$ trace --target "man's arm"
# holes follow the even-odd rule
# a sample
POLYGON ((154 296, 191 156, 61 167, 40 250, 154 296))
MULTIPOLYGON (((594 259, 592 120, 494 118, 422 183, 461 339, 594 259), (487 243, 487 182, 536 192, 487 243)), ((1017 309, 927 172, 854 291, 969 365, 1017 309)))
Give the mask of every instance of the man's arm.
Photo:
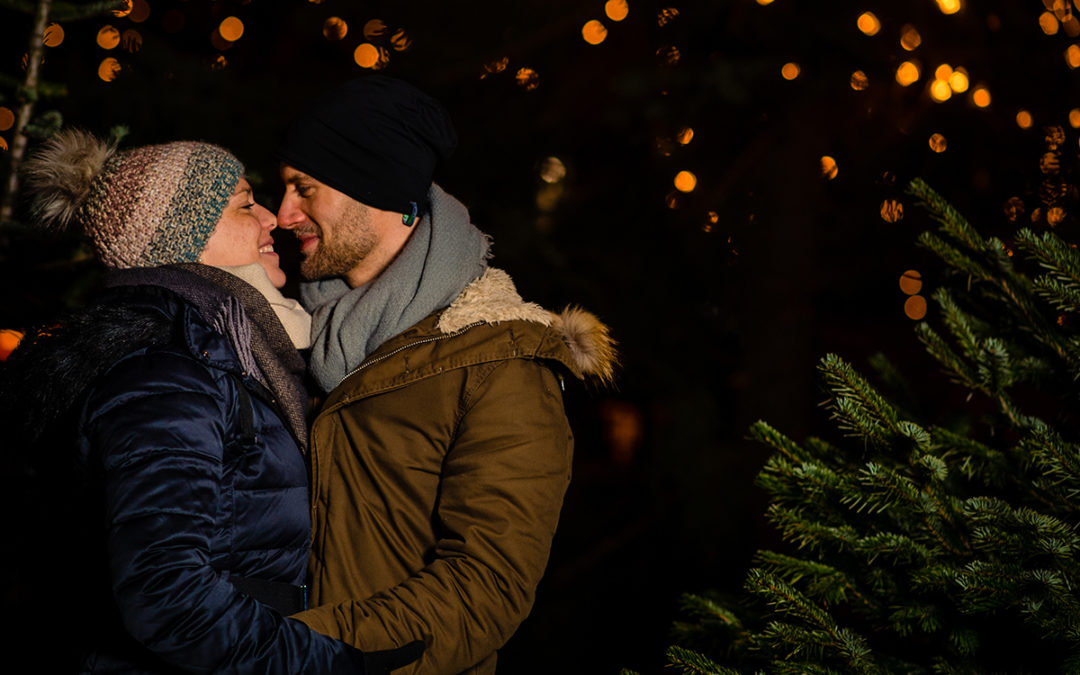
POLYGON ((369 597, 321 607, 296 615, 310 626, 362 649, 382 649, 414 639, 427 639, 428 647, 420 661, 399 673, 459 673, 489 656, 507 641, 532 608, 535 590, 545 568, 571 470, 572 438, 556 376, 547 368, 535 361, 515 360, 498 363, 470 395, 453 444, 444 461, 437 512, 439 539, 430 563, 398 585, 369 597))

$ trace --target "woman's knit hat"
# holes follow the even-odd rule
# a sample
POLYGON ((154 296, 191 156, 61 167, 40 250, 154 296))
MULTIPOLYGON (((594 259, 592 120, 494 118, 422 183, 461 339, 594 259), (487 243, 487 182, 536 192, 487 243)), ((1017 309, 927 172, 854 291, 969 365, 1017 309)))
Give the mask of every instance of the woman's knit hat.
POLYGON ((199 142, 181 142, 139 147, 120 152, 90 133, 68 129, 56 133, 23 165, 27 188, 33 199, 32 212, 43 226, 61 231, 77 220, 92 242, 101 261, 109 267, 128 268, 197 261, 245 169, 236 157, 221 147, 199 142))

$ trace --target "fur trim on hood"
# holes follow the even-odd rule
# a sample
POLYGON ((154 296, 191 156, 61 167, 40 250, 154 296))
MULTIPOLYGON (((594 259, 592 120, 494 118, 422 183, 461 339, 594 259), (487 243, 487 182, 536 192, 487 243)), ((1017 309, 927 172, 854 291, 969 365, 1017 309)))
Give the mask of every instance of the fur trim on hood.
POLYGON ((454 302, 440 315, 437 326, 440 331, 447 334, 461 330, 477 322, 497 324, 503 321, 518 320, 534 322, 551 327, 559 332, 581 371, 605 385, 612 385, 618 360, 616 346, 607 326, 591 313, 578 307, 571 306, 558 314, 549 311, 534 303, 523 301, 509 275, 503 270, 489 267, 482 276, 467 286, 454 302))

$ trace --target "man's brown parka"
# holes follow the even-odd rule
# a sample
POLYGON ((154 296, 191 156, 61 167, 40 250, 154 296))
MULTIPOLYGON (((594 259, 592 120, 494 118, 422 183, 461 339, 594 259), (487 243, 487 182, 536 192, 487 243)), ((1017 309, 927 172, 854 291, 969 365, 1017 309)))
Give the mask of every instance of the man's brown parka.
POLYGON ((609 382, 616 357, 605 326, 589 313, 574 308, 557 315, 520 299, 507 273, 491 267, 448 307, 384 343, 332 391, 314 422, 311 437, 312 457, 313 541, 310 565, 313 609, 296 615, 310 626, 365 650, 389 649, 419 638, 429 645, 419 661, 394 673, 494 673, 497 652, 531 610, 536 587, 544 570, 570 476, 573 440, 562 402, 563 373, 609 382))

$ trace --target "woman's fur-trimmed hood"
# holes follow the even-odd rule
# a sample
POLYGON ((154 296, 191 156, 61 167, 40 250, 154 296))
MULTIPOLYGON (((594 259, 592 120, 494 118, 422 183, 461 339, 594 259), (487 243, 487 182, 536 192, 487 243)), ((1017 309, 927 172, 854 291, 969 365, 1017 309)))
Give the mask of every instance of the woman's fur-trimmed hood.
POLYGON ((510 276, 503 270, 489 267, 481 277, 467 286, 454 302, 440 315, 437 326, 443 334, 453 333, 477 322, 497 324, 503 321, 519 320, 538 323, 558 331, 571 353, 577 366, 585 375, 595 379, 602 385, 612 385, 618 360, 615 340, 611 338, 608 327, 590 312, 574 306, 567 307, 560 313, 551 312, 534 303, 525 302, 518 293, 510 276))

